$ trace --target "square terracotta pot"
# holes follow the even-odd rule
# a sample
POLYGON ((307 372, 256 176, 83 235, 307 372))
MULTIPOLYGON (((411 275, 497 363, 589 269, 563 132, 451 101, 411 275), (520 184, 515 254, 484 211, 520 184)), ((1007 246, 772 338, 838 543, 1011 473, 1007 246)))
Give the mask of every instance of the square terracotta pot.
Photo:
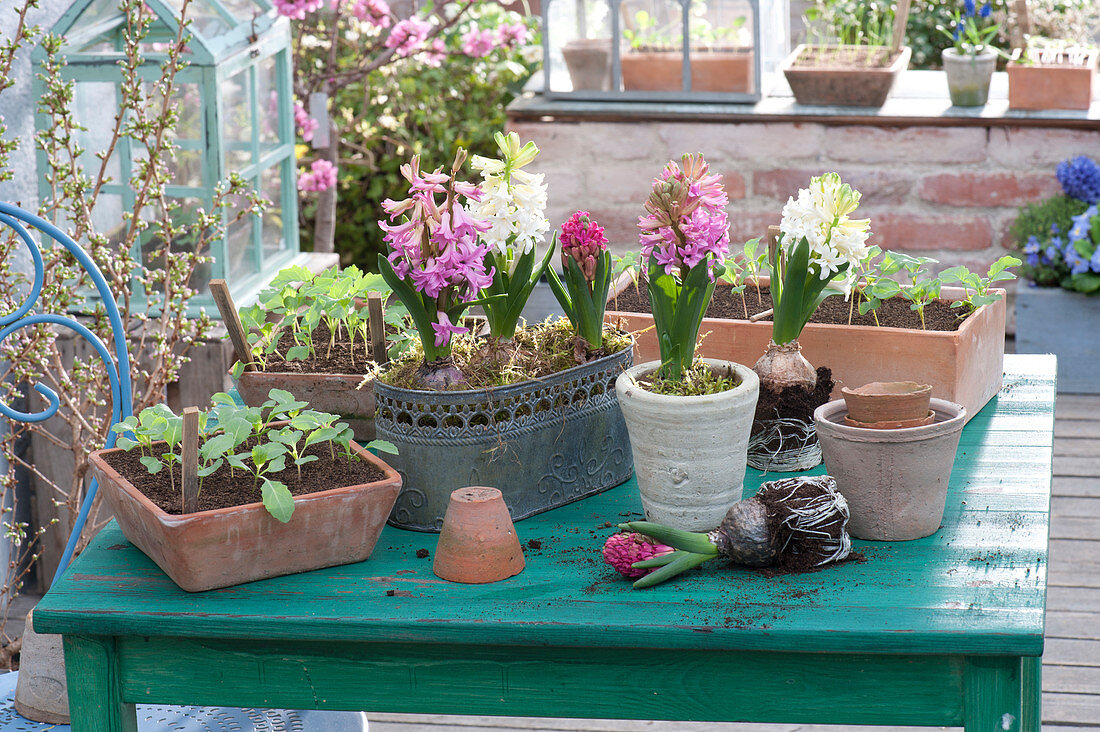
MULTIPOLYGON (((754 65, 754 55, 752 49, 739 49, 708 51, 692 49, 691 56, 692 92, 718 92, 753 93, 754 65)), ((621 54, 620 63, 624 91, 682 91, 682 76, 683 54, 678 51, 631 51, 621 54)))
POLYGON ((313 410, 339 415, 352 428, 356 441, 367 442, 375 439, 374 415, 375 407, 373 382, 363 383, 363 375, 344 374, 244 371, 236 382, 238 392, 247 406, 258 407, 267 401, 270 390, 275 387, 290 392, 298 400, 308 402, 313 410))
POLYGON ((1007 66, 1009 85, 1009 108, 1034 110, 1049 109, 1089 110, 1093 96, 1093 82, 1097 72, 1097 52, 1092 52, 1084 66, 1041 64, 1021 64, 1011 61, 1007 66))
POLYGON ((94 451, 90 457, 92 471, 125 536, 146 554, 183 590, 195 592, 241 584, 251 581, 362 561, 370 556, 400 490, 402 480, 396 471, 377 457, 353 442, 354 453, 383 470, 386 477, 376 482, 333 489, 294 497, 294 514, 285 525, 270 515, 261 502, 182 515, 170 515, 163 511, 109 465, 103 457, 120 449, 94 451))
POLYGON ((804 52, 820 47, 803 45, 798 46, 783 63, 783 72, 797 102, 804 105, 879 107, 884 104, 899 74, 907 68, 912 52, 910 47, 904 47, 888 67, 865 67, 797 66, 797 61, 804 52))
MULTIPOLYGON (((911 329, 809 323, 798 338, 803 354, 812 365, 830 367, 835 384, 831 399, 840 399, 842 387, 856 388, 874 381, 916 381, 932 385, 932 396, 962 404, 971 418, 1000 390, 1002 381, 1005 328, 1004 290, 993 290, 1002 294, 1001 300, 981 307, 966 319, 959 330, 948 332, 911 329)), ((702 341, 700 355, 752 366, 763 354, 771 337, 772 323, 768 320, 757 322, 717 318, 704 318, 700 330, 702 341)), ((629 275, 618 280, 608 303, 607 322, 617 324, 635 335, 636 361, 659 360, 660 355, 651 314, 614 311, 614 295, 628 288, 631 283, 629 275)), ((942 299, 955 300, 965 296, 961 288, 943 287, 942 299)))

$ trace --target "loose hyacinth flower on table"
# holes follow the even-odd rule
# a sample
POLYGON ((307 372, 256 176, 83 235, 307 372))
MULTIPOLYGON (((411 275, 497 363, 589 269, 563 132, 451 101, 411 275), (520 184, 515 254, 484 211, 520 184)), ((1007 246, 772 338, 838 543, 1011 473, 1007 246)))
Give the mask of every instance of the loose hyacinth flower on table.
POLYGON ((560 279, 552 268, 547 270, 549 284, 578 337, 583 339, 591 349, 599 349, 602 343, 604 311, 612 275, 611 259, 603 229, 586 211, 578 211, 562 225, 559 239, 561 247, 562 275, 560 279))
POLYGON ((1029 234, 1021 247, 1025 260, 1023 275, 1034 283, 1045 285, 1059 285, 1067 289, 1087 294, 1100 292, 1100 175, 1100 165, 1088 157, 1080 156, 1058 164, 1057 175, 1065 194, 1024 209, 1016 223, 1016 227, 1041 228, 1043 232, 1029 234))
POLYGON ((499 341, 513 339, 521 313, 554 251, 553 242, 541 260, 537 260, 536 245, 542 242, 551 225, 544 215, 547 199, 547 190, 542 175, 523 170, 539 153, 533 141, 522 145, 516 132, 505 134, 496 132, 494 139, 501 154, 499 158, 473 157, 470 165, 482 174, 481 197, 471 208, 473 214, 489 224, 480 239, 488 249, 487 259, 493 266, 492 279, 485 288, 485 295, 500 296, 484 305, 491 337, 499 341))
POLYGON ((603 551, 604 560, 626 578, 638 578, 633 585, 636 590, 650 587, 717 557, 724 557, 737 564, 749 567, 777 566, 788 571, 808 571, 847 559, 851 551, 851 541, 847 531, 849 512, 847 501, 837 490, 836 479, 827 475, 795 477, 764 483, 755 495, 733 504, 716 529, 705 533, 684 531, 656 523, 637 521, 619 524, 621 532, 606 539, 603 551))
POLYGON ((410 313, 423 345, 424 361, 418 374, 428 389, 444 389, 463 382, 464 378, 450 359, 452 334, 469 331, 461 324, 466 308, 476 304, 487 304, 488 298, 479 298, 479 293, 493 281, 494 270, 485 262, 493 245, 480 239, 491 227, 490 222, 474 216, 468 208, 483 198, 478 186, 458 180, 467 152, 460 147, 449 174, 437 170, 423 174, 419 168, 419 155, 401 167, 401 174, 410 183, 409 198, 400 201, 386 200, 383 205, 391 220, 378 222, 392 251, 389 256, 379 255, 378 262, 381 274, 410 313))
POLYGON ((728 199, 719 175, 709 173, 709 167, 702 155, 684 154, 679 164, 671 161, 653 182, 651 193, 645 204, 646 215, 639 217, 640 241, 643 259, 647 262, 648 286, 661 358, 661 365, 657 377, 678 382, 692 367, 699 328, 715 287, 715 266, 724 262, 729 248, 729 220, 725 209, 728 199))

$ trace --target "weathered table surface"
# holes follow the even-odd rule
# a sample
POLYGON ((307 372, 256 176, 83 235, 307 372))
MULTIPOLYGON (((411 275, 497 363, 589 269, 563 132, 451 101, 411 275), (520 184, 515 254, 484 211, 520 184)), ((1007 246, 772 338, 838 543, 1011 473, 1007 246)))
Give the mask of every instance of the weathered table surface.
MULTIPOLYGON (((768 578, 757 572, 713 564, 655 588, 636 592, 601 561, 599 552, 611 524, 641 513, 635 482, 517 524, 520 539, 541 541, 541 549, 527 549, 527 569, 515 578, 492 585, 466 586, 441 582, 415 551, 434 548, 435 536, 386 528, 372 558, 363 563, 198 594, 183 593, 110 524, 35 609, 36 628, 64 635, 74 730, 133 730, 135 703, 194 703, 211 705, 496 715, 871 724, 964 725, 969 730, 1038 730, 1054 409, 1054 358, 1047 356, 1006 356, 1005 388, 963 431, 942 529, 930 538, 904 543, 854 542, 867 559, 804 575, 768 578)), ((745 486, 754 492, 762 476, 750 468, 745 486)))

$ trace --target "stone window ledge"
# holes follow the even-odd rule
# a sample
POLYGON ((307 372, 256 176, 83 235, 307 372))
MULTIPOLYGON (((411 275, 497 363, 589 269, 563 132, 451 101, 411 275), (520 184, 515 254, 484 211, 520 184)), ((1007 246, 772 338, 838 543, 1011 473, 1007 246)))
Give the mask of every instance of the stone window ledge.
POLYGON ((805 106, 796 104, 781 73, 772 78, 770 94, 757 103, 719 103, 608 101, 548 99, 540 93, 528 93, 513 102, 507 110, 512 121, 603 120, 657 119, 725 122, 810 121, 825 124, 861 124, 878 126, 1043 127, 1100 129, 1100 101, 1094 100, 1089 111, 1055 110, 1027 111, 1009 109, 1007 97, 1008 81, 1005 72, 994 73, 987 106, 974 108, 952 107, 947 96, 946 80, 942 71, 905 71, 899 78, 889 99, 880 109, 831 106, 805 106))

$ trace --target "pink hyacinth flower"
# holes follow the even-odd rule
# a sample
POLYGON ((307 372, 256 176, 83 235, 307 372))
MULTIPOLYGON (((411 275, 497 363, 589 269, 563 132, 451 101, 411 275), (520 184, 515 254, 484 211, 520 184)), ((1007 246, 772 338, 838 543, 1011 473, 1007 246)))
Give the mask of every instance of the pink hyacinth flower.
POLYGON ((649 573, 653 569, 639 569, 632 567, 634 563, 647 560, 670 553, 675 550, 671 547, 658 543, 649 537, 638 533, 619 533, 608 537, 602 551, 605 561, 625 577, 634 578, 641 577, 649 573))
POLYGON ((466 333, 470 330, 464 327, 453 325, 445 313, 441 311, 437 311, 437 323, 432 323, 432 327, 435 332, 434 344, 437 348, 446 346, 450 341, 452 334, 466 333))

